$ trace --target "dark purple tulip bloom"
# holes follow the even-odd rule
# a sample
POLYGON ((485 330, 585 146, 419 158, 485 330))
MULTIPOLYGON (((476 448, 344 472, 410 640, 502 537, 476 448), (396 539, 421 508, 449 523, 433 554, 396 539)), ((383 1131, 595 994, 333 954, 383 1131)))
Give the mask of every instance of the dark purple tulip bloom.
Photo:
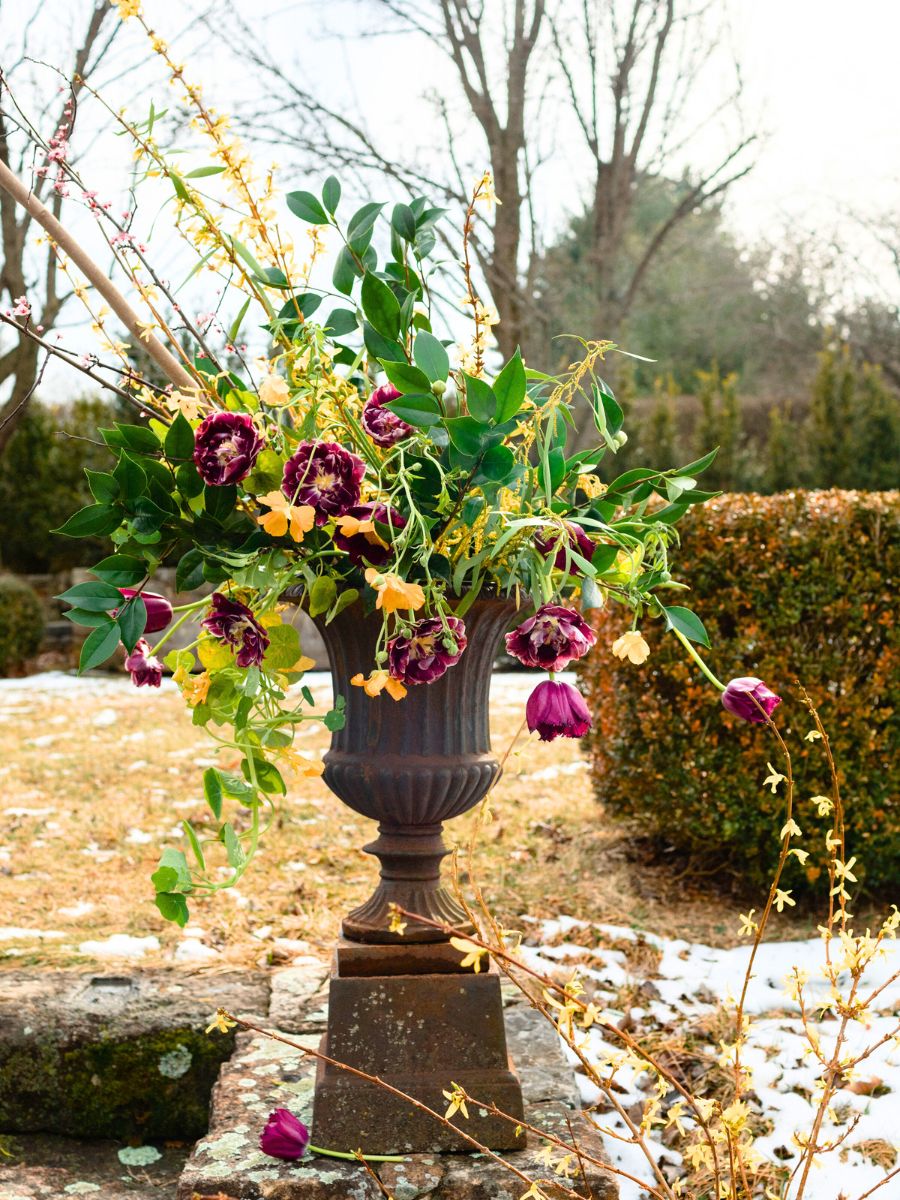
MULTIPOLYGON (((537 535, 535 539, 535 545, 542 554, 549 555, 553 550, 554 546, 558 546, 554 562, 556 568, 562 570, 566 569, 566 548, 558 529, 548 530, 547 536, 537 535)), ((565 522, 565 527, 568 534, 569 547, 590 562, 597 545, 576 522, 565 522)), ((571 563, 570 574, 580 574, 580 569, 575 563, 571 563)))
MULTIPOLYGON (((145 628, 145 633, 154 633, 165 629, 171 621, 173 616, 173 610, 169 601, 162 595, 150 592, 144 591, 140 593, 146 607, 147 617, 145 628)), ((127 588, 118 588, 122 595, 128 599, 138 594, 137 589, 127 588)))
MULTIPOLYGON (((383 544, 386 539, 377 529, 347 533, 340 529, 334 536, 334 541, 337 546, 348 553, 353 562, 359 565, 364 561, 373 566, 382 566, 391 559, 393 553, 391 547, 383 544)), ((380 503, 353 506, 344 516, 360 522, 371 522, 399 531, 405 527, 407 521, 397 510, 380 503)))
POLYGON ((259 1139, 259 1149, 268 1156, 288 1161, 296 1160, 303 1157, 309 1145, 310 1138, 309 1129, 287 1109, 279 1108, 270 1114, 259 1139))
POLYGON ((343 515, 359 503, 360 485, 365 469, 363 460, 338 444, 329 442, 303 442, 285 465, 282 486, 283 493, 295 505, 311 505, 316 511, 316 525, 324 525, 329 518, 343 515))
POLYGON ((125 666, 131 676, 133 684, 138 687, 147 686, 160 688, 164 666, 158 658, 150 654, 150 647, 146 639, 142 638, 137 642, 133 651, 125 658, 125 666))
POLYGON ((505 636, 507 651, 525 666, 539 668, 552 672, 564 669, 571 661, 583 657, 596 642, 596 635, 580 614, 571 608, 550 604, 540 607, 535 614, 505 636))
POLYGON ((460 618, 448 616, 445 624, 441 617, 424 618, 416 622, 409 636, 398 636, 388 641, 388 664, 391 677, 409 686, 431 683, 438 679, 452 666, 456 664, 466 648, 467 642, 464 623, 460 618))
POLYGON ((591 727, 591 718, 583 696, 571 685, 562 681, 546 680, 538 684, 529 697, 526 707, 526 718, 529 730, 533 732, 538 731, 541 741, 550 741, 559 736, 578 738, 584 735, 591 727))
POLYGON ((230 599, 218 592, 212 596, 212 607, 201 626, 215 637, 238 649, 236 657, 237 665, 244 668, 261 663, 270 640, 265 630, 257 621, 250 608, 239 601, 230 599))
POLYGON ((388 383, 376 388, 371 394, 364 407, 361 419, 362 426, 375 443, 380 447, 389 448, 413 433, 413 428, 384 405, 398 398, 401 394, 392 384, 388 383))
POLYGON ((753 677, 738 677, 730 681, 721 696, 722 703, 726 710, 750 723, 764 723, 767 718, 781 702, 781 698, 770 690, 761 679, 753 677))
POLYGON ((241 481, 250 473, 259 454, 264 446, 264 440, 249 414, 218 411, 206 417, 196 431, 193 459, 200 475, 206 484, 213 486, 223 486, 241 481))

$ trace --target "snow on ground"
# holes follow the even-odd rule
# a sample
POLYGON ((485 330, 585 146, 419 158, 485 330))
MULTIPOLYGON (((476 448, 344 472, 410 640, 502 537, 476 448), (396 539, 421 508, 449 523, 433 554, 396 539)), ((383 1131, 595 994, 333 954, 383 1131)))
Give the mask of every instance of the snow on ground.
MULTIPOLYGON (((749 945, 722 949, 608 925, 591 926, 570 916, 540 922, 522 951, 527 964, 563 982, 571 976, 576 961, 590 998, 601 1008, 603 1019, 617 1024, 628 1014, 633 1037, 683 1031, 714 1015, 722 1002, 732 1005, 741 988, 750 952, 749 945), (660 953, 658 964, 630 969, 628 952, 638 942, 660 953), (624 1012, 618 990, 643 984, 637 1005, 624 1012)), ((791 1167, 800 1157, 792 1135, 809 1131, 814 1115, 814 1088, 821 1071, 803 1032, 799 1006, 784 990, 788 975, 796 965, 810 976, 804 990, 808 1011, 828 997, 829 986, 823 977, 824 943, 818 938, 807 941, 763 943, 758 953, 744 1008, 752 1018, 743 1060, 752 1072, 752 1090, 773 1127, 755 1142, 760 1153, 776 1165, 791 1167)), ((861 996, 884 989, 874 1002, 868 1028, 851 1023, 846 1052, 852 1056, 885 1038, 885 1043, 860 1065, 855 1090, 844 1087, 833 1104, 835 1121, 823 1125, 824 1139, 839 1138, 856 1115, 858 1122, 839 1151, 822 1156, 822 1166, 811 1179, 814 1200, 854 1200, 885 1178, 885 1169, 853 1147, 879 1140, 896 1150, 900 1145, 900 1040, 897 1036, 900 1010, 900 981, 889 983, 894 972, 900 970, 900 948, 896 940, 865 970, 861 996)), ((596 1085, 580 1072, 578 1078, 585 1106, 597 1105, 598 1124, 627 1137, 626 1123, 607 1104, 596 1085)), ((626 1110, 649 1099, 649 1076, 624 1068, 616 1076, 618 1098, 626 1110)), ((641 1178, 649 1178, 649 1168, 639 1148, 608 1138, 607 1149, 616 1165, 641 1178)), ((616 1040, 595 1027, 589 1031, 589 1056, 596 1061, 618 1052, 616 1040)), ((659 1162, 681 1163, 680 1153, 660 1140, 657 1126, 651 1144, 659 1162)), ((826 1057, 831 1051, 836 1021, 812 1022, 826 1057)), ((642 1190, 628 1180, 620 1180, 621 1200, 638 1200, 642 1190)), ((716 1059, 721 1051, 709 1034, 708 1055, 716 1059)), ((655 955, 645 952, 633 961, 652 963, 655 955)), ((578 1057, 565 1046, 566 1057, 576 1066, 578 1057)), ((891 1184, 878 1192, 887 1200, 891 1184)))

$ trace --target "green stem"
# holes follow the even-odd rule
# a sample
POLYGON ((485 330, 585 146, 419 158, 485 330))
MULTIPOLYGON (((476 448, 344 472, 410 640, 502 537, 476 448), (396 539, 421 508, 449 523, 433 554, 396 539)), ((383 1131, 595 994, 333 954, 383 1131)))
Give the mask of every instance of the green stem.
POLYGON ((679 630, 675 629, 673 631, 678 639, 680 640, 708 680, 719 690, 724 692, 726 687, 711 670, 686 637, 679 630))
POLYGON ((317 1155, 339 1159, 358 1162, 361 1158, 368 1162, 404 1162, 403 1156, 395 1156, 365 1155, 342 1152, 318 1147, 310 1143, 307 1147, 309 1151, 317 1155))
POLYGON ((155 655, 159 650, 171 637, 185 621, 189 619, 197 605, 192 605, 178 620, 167 629, 163 636, 152 649, 151 653, 155 655))

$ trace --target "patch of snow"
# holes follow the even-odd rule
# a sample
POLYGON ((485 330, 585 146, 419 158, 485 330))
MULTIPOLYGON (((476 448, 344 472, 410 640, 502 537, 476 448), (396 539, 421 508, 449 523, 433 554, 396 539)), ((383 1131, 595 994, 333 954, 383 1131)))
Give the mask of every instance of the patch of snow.
POLYGON ((0 927, 0 941, 24 939, 30 939, 45 940, 61 938, 66 936, 63 932, 55 931, 46 931, 17 927, 0 927))
POLYGON ((119 718, 116 710, 109 708, 105 708, 96 713, 92 719, 92 725, 99 727, 108 727, 116 724, 119 718))
POLYGON ((41 747, 46 747, 52 744, 56 739, 56 735, 50 734, 44 734, 33 738, 25 739, 23 744, 28 746, 41 747))
POLYGON ((219 958, 219 952, 196 938, 185 938, 176 948, 173 957, 175 962, 204 962, 219 958))
POLYGON ((578 774, 589 769, 589 764, 584 760, 575 760, 575 761, 546 767, 534 772, 524 773, 529 780, 536 781, 552 779, 562 775, 578 774))
POLYGON ((123 934, 114 934, 103 940, 89 940, 80 944, 78 948, 80 952, 91 957, 104 959, 109 958, 139 958, 149 951, 157 951, 161 945, 155 936, 139 937, 123 934))
POLYGON ((94 910, 95 906, 92 902, 79 902, 74 905, 60 908, 57 911, 59 915, 74 919, 76 919, 86 915, 94 910))
POLYGON ((21 817, 25 816, 32 817, 40 817, 56 813, 57 809, 53 807, 32 808, 26 807, 14 807, 16 806, 3 809, 5 815, 16 817, 21 817))
POLYGON ((147 844, 153 842, 153 835, 146 832, 136 827, 130 827, 125 837, 126 842, 132 844, 147 844))

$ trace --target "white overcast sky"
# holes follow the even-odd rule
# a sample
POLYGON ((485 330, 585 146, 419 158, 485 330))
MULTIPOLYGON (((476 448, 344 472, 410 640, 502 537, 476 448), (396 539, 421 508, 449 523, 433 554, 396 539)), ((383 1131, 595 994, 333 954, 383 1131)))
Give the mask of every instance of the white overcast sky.
MULTIPOLYGON (((900 0, 712 0, 729 20, 731 42, 743 68, 747 121, 764 131, 753 172, 736 186, 729 201, 729 217, 743 239, 776 241, 783 230, 830 239, 834 232, 852 242, 857 232, 849 211, 867 215, 900 211, 900 69, 900 0)), ((435 86, 455 101, 453 68, 436 50, 419 40, 390 36, 349 39, 340 34, 359 26, 374 27, 364 0, 233 0, 233 7, 253 25, 255 43, 330 104, 362 117, 380 144, 437 150, 441 136, 422 93, 435 86)), ((71 56, 71 14, 85 11, 85 0, 0 0, 0 47, 10 45, 32 17, 32 53, 65 66, 71 56)), ((575 136, 555 127, 542 132, 556 151, 556 165, 543 171, 539 209, 546 236, 552 235, 579 206, 580 147, 575 136)), ((182 43, 191 76, 202 81, 208 101, 225 111, 250 89, 235 61, 194 32, 182 43)), ((145 114, 151 95, 159 106, 167 101, 168 87, 158 63, 116 78, 106 93, 118 103, 131 102, 132 115, 145 114)), ((114 190, 127 160, 121 140, 107 135, 88 154, 92 184, 101 191, 114 190)), ((160 34, 172 40, 203 7, 202 0, 143 0, 146 14, 160 34)), ((714 105, 728 84, 728 74, 712 74, 699 81, 692 101, 699 113, 714 105)), ((130 26, 117 44, 114 61, 103 74, 112 75, 135 62, 135 46, 146 46, 139 31, 130 26)), ((713 127, 676 166, 706 166, 720 147, 713 127)), ((329 168, 323 163, 310 179, 286 178, 286 189, 318 184, 329 168)), ((468 155, 479 168, 484 165, 476 151, 468 155)), ((259 158, 264 163, 273 155, 268 148, 259 158)), ((503 0, 485 0, 489 10, 503 0)), ((286 147, 292 131, 284 128, 286 147)))

